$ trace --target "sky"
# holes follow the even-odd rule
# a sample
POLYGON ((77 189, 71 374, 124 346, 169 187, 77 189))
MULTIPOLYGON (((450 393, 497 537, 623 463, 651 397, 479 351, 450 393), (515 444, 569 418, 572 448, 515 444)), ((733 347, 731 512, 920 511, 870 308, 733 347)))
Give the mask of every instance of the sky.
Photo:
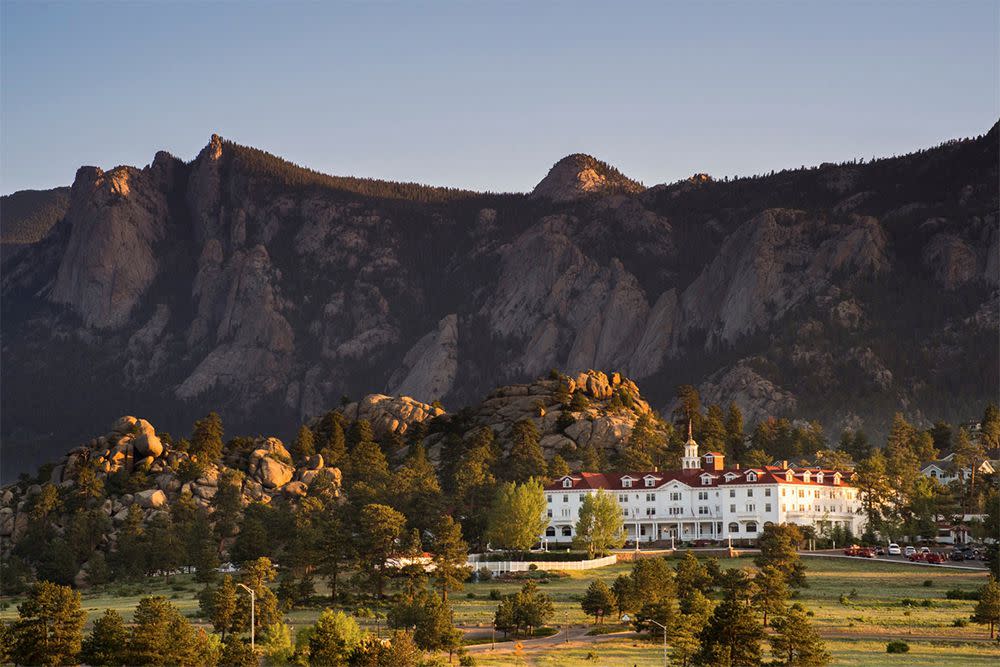
POLYGON ((1000 2, 613 2, 107 2, 55 2, 0 0, 0 193, 69 185, 78 166, 147 165, 159 149, 192 160, 214 132, 325 173, 374 177, 494 191, 529 191, 559 158, 578 151, 594 155, 647 185, 671 182, 701 171, 720 178, 820 163, 898 154, 985 132, 1000 116, 1000 2))

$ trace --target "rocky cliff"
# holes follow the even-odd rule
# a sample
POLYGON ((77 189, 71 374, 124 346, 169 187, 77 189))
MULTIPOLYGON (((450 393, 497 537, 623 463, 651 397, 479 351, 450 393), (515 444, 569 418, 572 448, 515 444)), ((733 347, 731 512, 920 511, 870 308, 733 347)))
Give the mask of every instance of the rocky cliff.
POLYGON ((526 382, 555 368, 572 375, 590 368, 617 370, 641 381, 655 407, 669 409, 676 384, 698 384, 715 402, 737 401, 749 415, 817 416, 832 432, 848 422, 878 434, 896 409, 919 421, 924 415, 961 420, 977 412, 997 386, 996 293, 1000 263, 997 209, 998 131, 883 161, 829 165, 721 182, 700 174, 682 182, 645 188, 597 159, 577 154, 559 161, 530 195, 480 193, 318 174, 216 136, 189 164, 160 152, 147 167, 80 168, 65 204, 57 196, 17 198, 41 206, 27 243, 3 246, 2 314, 4 325, 2 402, 5 479, 44 459, 69 439, 84 439, 97 419, 109 421, 126 409, 179 432, 211 408, 255 431, 286 434, 341 399, 379 391, 459 408, 500 384, 526 382))

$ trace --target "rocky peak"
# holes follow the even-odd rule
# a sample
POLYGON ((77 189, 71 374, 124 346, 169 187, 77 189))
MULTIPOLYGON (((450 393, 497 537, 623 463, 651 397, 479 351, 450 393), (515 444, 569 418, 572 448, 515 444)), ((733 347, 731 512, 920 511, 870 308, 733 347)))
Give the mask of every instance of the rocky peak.
POLYGON ((545 197, 557 202, 572 201, 590 194, 621 192, 640 192, 644 189, 642 185, 626 177, 615 168, 591 156, 579 153, 570 155, 558 161, 550 170, 545 178, 537 184, 532 193, 535 197, 545 197))

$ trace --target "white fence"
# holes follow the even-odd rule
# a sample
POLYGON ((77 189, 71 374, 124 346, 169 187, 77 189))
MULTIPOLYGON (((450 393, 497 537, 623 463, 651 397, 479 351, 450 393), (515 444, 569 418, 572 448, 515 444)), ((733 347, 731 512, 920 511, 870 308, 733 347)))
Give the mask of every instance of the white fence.
POLYGON ((481 556, 476 554, 471 554, 466 564, 474 571, 486 568, 494 575, 502 573, 528 571, 533 564, 539 570, 553 571, 574 570, 588 570, 615 564, 617 560, 617 554, 612 554, 605 557, 588 560, 560 561, 498 561, 480 560, 481 556))

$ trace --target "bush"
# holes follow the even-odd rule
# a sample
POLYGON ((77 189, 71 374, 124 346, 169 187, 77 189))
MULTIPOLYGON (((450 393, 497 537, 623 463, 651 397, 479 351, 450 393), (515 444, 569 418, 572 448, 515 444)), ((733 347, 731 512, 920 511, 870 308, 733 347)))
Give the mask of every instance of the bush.
POLYGON ((475 658, 469 654, 464 654, 459 659, 459 665, 463 667, 473 667, 476 663, 475 658))
POLYGON ((538 565, 535 563, 530 563, 528 569, 530 571, 534 571, 538 570, 538 565))
POLYGON ((920 606, 927 608, 929 608, 933 606, 933 601, 930 599, 925 599, 921 601, 920 606))
POLYGON ((958 618, 953 620, 952 627, 964 627, 968 626, 969 622, 967 619, 962 618, 958 618))
POLYGON ((489 594, 489 599, 495 601, 500 600, 502 596, 502 592, 498 589, 494 588, 495 589, 490 589, 489 594))
POLYGON ((839 600, 840 604, 845 605, 850 605, 850 601, 849 597, 845 594, 842 593, 839 597, 839 600))
POLYGON ((925 587, 933 587, 933 581, 931 580, 924 580, 922 585, 925 587))
POLYGON ((911 598, 904 598, 900 601, 900 605, 906 607, 910 607, 917 606, 918 602, 911 598))
POLYGON ((946 598, 950 600, 965 600, 978 601, 980 598, 980 594, 979 590, 968 591, 964 591, 960 589, 951 589, 946 592, 946 598))
POLYGON ((468 599, 474 599, 476 598, 476 594, 475 593, 470 591, 470 592, 467 593, 466 596, 468 599))
POLYGON ((900 641, 892 641, 887 644, 886 648, 886 652, 889 653, 900 654, 909 652, 909 646, 906 642, 900 641))
POLYGON ((593 651, 589 651, 586 656, 587 661, 588 660, 595 661, 599 658, 597 653, 593 651))

